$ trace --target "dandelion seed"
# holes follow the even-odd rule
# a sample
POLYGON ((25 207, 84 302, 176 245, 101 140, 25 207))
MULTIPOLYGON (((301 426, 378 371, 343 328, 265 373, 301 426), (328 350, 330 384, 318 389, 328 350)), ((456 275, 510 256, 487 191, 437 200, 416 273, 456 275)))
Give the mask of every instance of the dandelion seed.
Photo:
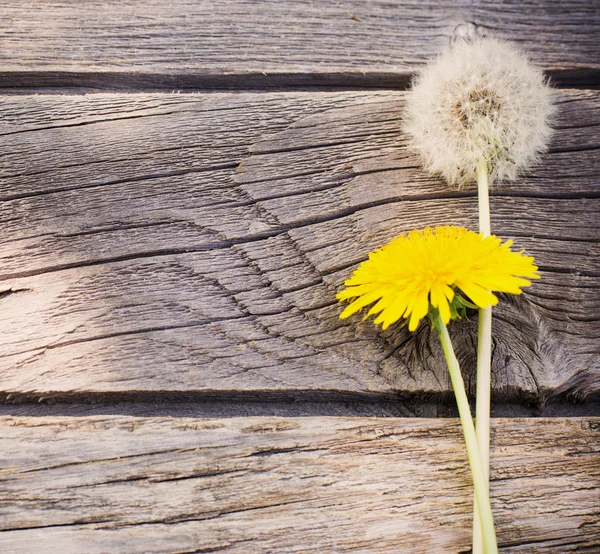
POLYGON ((480 37, 470 42, 460 41, 441 54, 438 59, 428 65, 416 79, 407 99, 405 125, 412 147, 421 155, 424 167, 433 173, 440 174, 450 183, 461 187, 476 180, 478 162, 485 161, 491 180, 514 180, 520 170, 532 164, 547 147, 551 132, 548 121, 554 112, 552 91, 546 84, 541 70, 532 65, 524 55, 510 43, 490 37, 480 37))

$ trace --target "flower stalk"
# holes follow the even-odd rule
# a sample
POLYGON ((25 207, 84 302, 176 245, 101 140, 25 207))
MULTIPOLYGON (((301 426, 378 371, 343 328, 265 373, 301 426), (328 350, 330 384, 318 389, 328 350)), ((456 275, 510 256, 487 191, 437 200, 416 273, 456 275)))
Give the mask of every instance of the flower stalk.
POLYGON ((489 190, 488 169, 488 165, 485 158, 479 158, 477 165, 478 200, 479 210, 479 231, 485 236, 491 235, 490 212, 489 190))
POLYGON ((472 475, 476 502, 476 510, 478 514, 482 536, 482 542, 485 554, 497 554, 498 550, 495 530, 489 496, 489 488, 487 484, 474 425, 472 419, 469 405, 459 365, 453 349, 447 328, 436 309, 433 319, 435 327, 438 332, 446 360, 457 404, 467 450, 468 457, 472 475))
MULTIPOLYGON (((481 460, 486 491, 489 491, 489 465, 490 431, 491 381, 491 353, 492 307, 479 310, 476 386, 476 432, 481 460)), ((479 158, 477 166, 478 200, 479 210, 479 229, 482 236, 487 236, 491 233, 488 171, 488 166, 485 158, 479 158)), ((483 554, 482 532, 477 499, 475 499, 475 505, 473 523, 473 554, 483 554)))

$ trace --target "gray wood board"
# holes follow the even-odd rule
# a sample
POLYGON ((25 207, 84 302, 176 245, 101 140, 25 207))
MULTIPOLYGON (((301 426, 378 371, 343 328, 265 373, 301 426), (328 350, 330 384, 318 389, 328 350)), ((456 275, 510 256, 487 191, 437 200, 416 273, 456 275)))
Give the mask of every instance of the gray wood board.
POLYGON ((143 87, 230 87, 245 88, 294 85, 405 87, 411 74, 456 37, 478 34, 490 34, 519 43, 533 59, 557 79, 573 82, 598 83, 600 64, 599 52, 600 10, 598 3, 572 0, 568 3, 545 0, 515 3, 509 0, 407 1, 375 1, 313 2, 298 0, 252 2, 222 1, 151 0, 142 3, 108 0, 97 2, 3 0, 0 4, 0 87, 34 86, 143 87))
MULTIPOLYGON (((416 227, 446 223, 477 227, 476 190, 456 191, 421 170, 417 159, 406 149, 401 127, 403 92, 301 93, 239 94, 101 94, 90 96, 7 96, 2 98, 0 209, 0 389, 6 398, 139 393, 240 391, 321 391, 415 395, 449 400, 450 386, 438 341, 424 325, 414 336, 396 326, 384 333, 358 317, 341 323, 334 294, 367 253, 393 236, 416 227)), ((562 91, 553 147, 540 164, 515 183, 496 186, 492 203, 492 230, 535 256, 543 277, 520 297, 507 298, 495 311, 493 385, 495 401, 543 403, 557 394, 581 400, 597 395, 600 370, 600 323, 598 319, 600 277, 598 167, 599 92, 562 91)), ((475 318, 453 325, 452 333, 469 388, 473 390, 475 318)))
MULTIPOLYGON (((471 541, 472 487, 461 429, 456 420, 422 419, 302 418, 247 418, 221 419, 112 417, 84 418, 0 418, 0 550, 17 554, 43 549, 44 554, 166 552, 366 552, 375 553, 467 552, 471 541)), ((600 461, 599 418, 569 419, 498 419, 492 424, 491 499, 501 551, 508 553, 596 552, 600 545, 600 461)))

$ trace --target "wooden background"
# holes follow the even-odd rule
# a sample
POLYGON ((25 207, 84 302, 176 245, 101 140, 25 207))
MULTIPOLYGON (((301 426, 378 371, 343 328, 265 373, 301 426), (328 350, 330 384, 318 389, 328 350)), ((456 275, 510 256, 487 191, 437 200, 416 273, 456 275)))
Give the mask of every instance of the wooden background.
MULTIPOLYGON (((469 552, 471 502, 468 465, 456 419, 451 390, 438 339, 423 325, 413 336, 395 326, 384 333, 358 317, 341 323, 334 293, 368 252, 406 229, 444 223, 477 227, 476 190, 457 190, 423 172, 401 132, 405 89, 421 65, 458 37, 490 34, 517 42, 552 79, 559 108, 550 152, 515 183, 496 185, 492 199, 492 231, 534 254, 543 276, 519 298, 506 298, 494 311, 492 498, 502 552, 600 552, 600 419, 600 198, 598 185, 600 106, 600 3, 572 1, 364 2, 21 1, 0 1, 0 496, 1 551, 99 552, 469 552)), ((452 335, 468 386, 473 392, 475 314, 471 321, 453 324, 452 335)))

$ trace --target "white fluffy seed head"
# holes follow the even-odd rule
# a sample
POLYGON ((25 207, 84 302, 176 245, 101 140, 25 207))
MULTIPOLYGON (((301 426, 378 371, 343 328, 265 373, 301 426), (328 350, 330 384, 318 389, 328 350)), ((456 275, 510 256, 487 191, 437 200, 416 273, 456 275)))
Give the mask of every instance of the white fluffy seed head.
POLYGON ((415 80, 408 94, 405 119, 405 129, 409 136, 411 146, 421 155, 425 168, 433 173, 440 174, 450 183, 461 187, 476 180, 477 163, 481 158, 487 162, 491 180, 514 180, 520 170, 532 164, 547 147, 551 133, 548 122, 554 111, 553 92, 547 85, 541 70, 531 64, 525 56, 512 44, 490 37, 479 37, 472 41, 458 41, 426 67, 415 80))

